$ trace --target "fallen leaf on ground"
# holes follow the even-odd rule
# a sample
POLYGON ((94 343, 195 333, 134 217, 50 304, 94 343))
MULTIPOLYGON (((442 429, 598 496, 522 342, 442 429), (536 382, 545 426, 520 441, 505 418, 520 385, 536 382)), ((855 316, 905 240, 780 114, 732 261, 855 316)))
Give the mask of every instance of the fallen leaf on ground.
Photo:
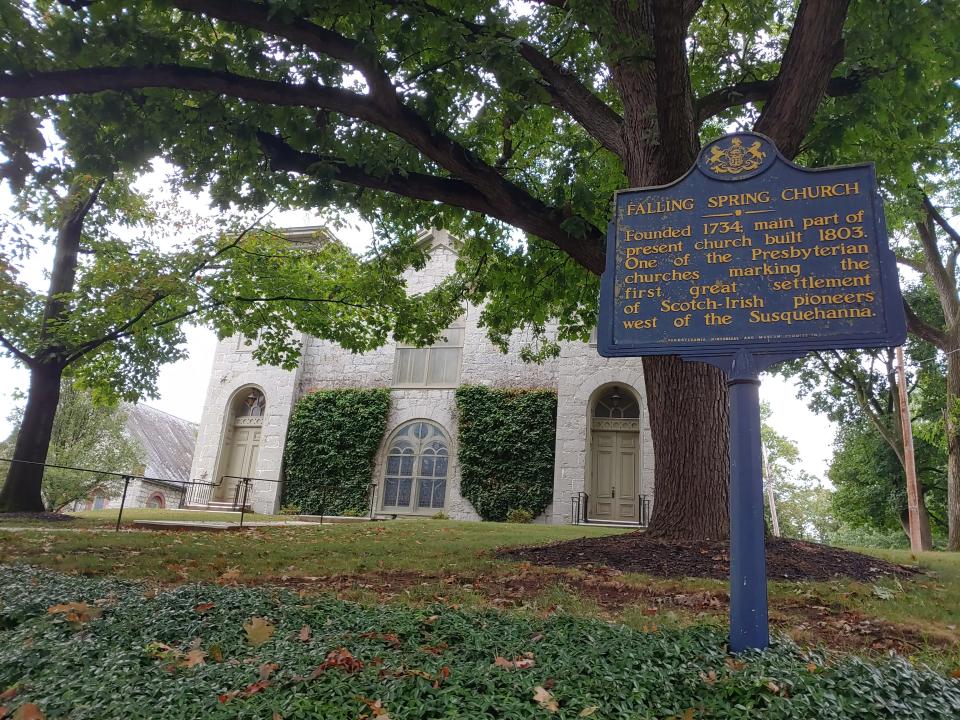
POLYGON ((12 715, 13 720, 44 720, 44 715, 39 706, 34 703, 25 703, 18 708, 16 712, 12 715))
POLYGON ((244 624, 243 627, 247 635, 247 639, 250 644, 257 646, 264 644, 271 638, 275 631, 275 627, 268 619, 260 617, 253 617, 249 622, 244 624))
POLYGON ((306 642, 310 640, 311 636, 311 629, 309 625, 304 625, 299 632, 298 637, 300 641, 306 642))
POLYGON ((598 706, 590 706, 584 708, 578 715, 578 717, 589 717, 595 714, 598 709, 598 706))
POLYGON ((699 676, 706 684, 711 686, 716 683, 717 679, 717 673, 711 669, 708 673, 700 672, 699 676))
POLYGON ((420 649, 423 652, 436 655, 439 655, 449 648, 448 644, 444 642, 439 643, 439 644, 431 646, 421 646, 420 649))
POLYGON ((364 667, 364 663, 354 657, 350 651, 345 648, 339 648, 328 653, 323 663, 314 670, 307 679, 315 679, 327 670, 333 668, 337 668, 347 672, 355 672, 360 670, 364 667))
POLYGON ((358 636, 365 639, 371 639, 380 640, 386 643, 390 646, 394 648, 400 647, 401 643, 399 636, 393 633, 364 632, 358 636))
POLYGON ((194 611, 198 613, 202 613, 206 612, 215 607, 214 603, 207 602, 198 604, 194 607, 194 611))
POLYGON ((83 623, 98 618, 102 615, 102 609, 82 602, 69 602, 71 603, 60 604, 52 606, 46 611, 50 614, 63 614, 66 620, 70 622, 83 623))
POLYGON ((259 680, 264 681, 268 680, 270 676, 273 672, 279 668, 279 665, 276 663, 265 663, 260 666, 259 671, 259 680))
POLYGON ((372 715, 371 717, 381 720, 389 720, 389 715, 381 700, 372 700, 361 697, 360 700, 370 708, 372 715))
POLYGON ((201 649, 193 649, 186 653, 182 661, 182 665, 187 668, 205 664, 205 658, 208 654, 201 649))
POLYGON ((534 667, 536 664, 532 653, 528 652, 522 656, 513 660, 500 656, 495 656, 494 665, 507 669, 526 669, 534 667))
POLYGON ((559 712, 559 705, 552 694, 542 686, 535 686, 533 693, 533 700, 539 704, 539 706, 553 713, 559 712))
POLYGON ((234 582, 238 580, 240 576, 240 570, 237 568, 228 568, 225 572, 220 575, 218 579, 218 583, 224 584, 222 583, 234 582))
POLYGON ((20 689, 19 685, 13 685, 6 690, 0 693, 0 701, 3 701, 11 699, 17 695, 20 689))

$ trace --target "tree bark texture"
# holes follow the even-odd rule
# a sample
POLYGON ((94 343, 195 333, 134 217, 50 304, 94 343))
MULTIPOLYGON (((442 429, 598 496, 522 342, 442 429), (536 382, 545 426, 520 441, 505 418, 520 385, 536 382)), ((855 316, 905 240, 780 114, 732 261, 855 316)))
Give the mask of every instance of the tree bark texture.
POLYGON ((82 191, 72 188, 67 201, 70 205, 66 210, 58 231, 54 257, 39 337, 40 350, 26 362, 31 372, 31 380, 22 423, 18 434, 13 457, 0 496, 0 512, 38 512, 44 509, 41 492, 44 467, 30 463, 44 463, 47 457, 60 391, 61 378, 66 364, 66 349, 54 334, 52 326, 69 312, 69 295, 74 288, 84 220, 95 202, 103 185, 102 181, 83 197, 82 191))
POLYGON ((59 399, 62 370, 58 364, 38 364, 31 368, 31 380, 22 422, 18 433, 13 456, 0 497, 0 512, 40 512, 44 510, 41 490, 44 468, 42 464, 46 461, 59 399))
POLYGON ((953 352, 947 356, 947 399, 945 411, 945 429, 948 453, 947 462, 947 505, 948 527, 948 550, 960 552, 960 429, 957 416, 960 405, 960 343, 956 343, 953 352))
POLYGON ((651 535, 665 539, 723 539, 729 536, 728 502, 730 467, 728 436, 729 411, 727 390, 723 373, 710 365, 682 361, 673 356, 643 358, 645 381, 655 455, 655 503, 648 531, 651 535))

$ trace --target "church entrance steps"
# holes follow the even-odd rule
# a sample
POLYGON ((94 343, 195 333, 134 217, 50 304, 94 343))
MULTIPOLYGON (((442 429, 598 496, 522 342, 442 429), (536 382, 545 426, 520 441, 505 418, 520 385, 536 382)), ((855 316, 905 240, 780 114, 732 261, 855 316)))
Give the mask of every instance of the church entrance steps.
POLYGON ((601 527, 617 527, 639 529, 646 529, 644 526, 635 521, 625 521, 599 520, 590 519, 577 524, 583 525, 601 527))

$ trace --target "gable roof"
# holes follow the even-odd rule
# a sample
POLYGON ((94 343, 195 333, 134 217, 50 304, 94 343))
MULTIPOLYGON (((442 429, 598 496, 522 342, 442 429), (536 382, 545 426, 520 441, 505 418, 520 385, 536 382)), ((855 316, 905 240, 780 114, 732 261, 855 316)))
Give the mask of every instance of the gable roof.
POLYGON ((145 455, 145 466, 142 475, 163 480, 178 481, 189 481, 198 425, 194 423, 146 405, 125 405, 127 413, 126 429, 131 438, 143 448, 145 455))

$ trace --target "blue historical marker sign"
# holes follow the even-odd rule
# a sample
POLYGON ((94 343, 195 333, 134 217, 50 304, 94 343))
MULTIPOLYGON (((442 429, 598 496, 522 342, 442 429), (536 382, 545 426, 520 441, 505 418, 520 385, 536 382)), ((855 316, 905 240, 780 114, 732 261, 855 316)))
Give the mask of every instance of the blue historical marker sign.
POLYGON ((905 341, 905 318, 894 257, 888 247, 883 212, 872 163, 813 170, 799 167, 781 157, 770 138, 754 133, 740 133, 718 138, 703 149, 694 168, 671 185, 620 191, 616 194, 616 214, 608 229, 606 270, 602 278, 597 350, 605 357, 676 354, 686 360, 709 362, 725 371, 730 392, 730 646, 733 651, 766 647, 769 641, 765 562, 758 373, 770 364, 820 349, 893 346, 905 341))
POLYGON ((602 281, 598 339, 598 351, 605 356, 672 354, 699 359, 729 355, 742 348, 757 355, 795 353, 819 349, 890 346, 903 343, 905 323, 894 258, 888 247, 881 200, 877 192, 872 163, 815 170, 795 166, 780 155, 769 137, 745 133, 725 136, 706 145, 689 174, 667 186, 619 191, 616 195, 616 215, 609 228, 606 269, 602 281))

